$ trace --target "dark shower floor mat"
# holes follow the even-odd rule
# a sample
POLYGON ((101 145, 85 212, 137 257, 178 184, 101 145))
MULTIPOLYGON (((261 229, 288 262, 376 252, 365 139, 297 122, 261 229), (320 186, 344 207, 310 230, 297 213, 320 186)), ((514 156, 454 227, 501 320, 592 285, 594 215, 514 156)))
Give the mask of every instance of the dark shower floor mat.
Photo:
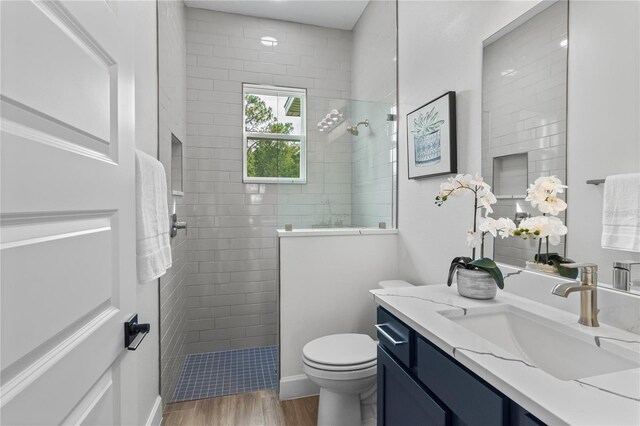
POLYGON ((276 388, 277 382, 277 346, 269 346, 208 353, 192 354, 187 356, 174 394, 172 402, 207 398, 276 388))

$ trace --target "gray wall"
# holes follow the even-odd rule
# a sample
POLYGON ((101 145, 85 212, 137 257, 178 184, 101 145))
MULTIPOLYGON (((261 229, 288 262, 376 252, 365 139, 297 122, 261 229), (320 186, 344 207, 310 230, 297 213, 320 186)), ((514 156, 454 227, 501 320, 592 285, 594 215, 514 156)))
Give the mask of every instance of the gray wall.
POLYGON ((190 226, 188 240, 189 273, 187 279, 187 350, 192 353, 277 344, 276 267, 275 231, 278 222, 308 227, 329 220, 328 204, 333 220, 340 218, 345 226, 351 224, 351 138, 345 135, 346 123, 329 134, 317 132, 316 125, 330 110, 349 108, 351 72, 350 68, 351 32, 203 10, 187 8, 187 128, 189 143, 185 181, 188 205, 187 218, 190 226), (300 185, 242 184, 242 101, 241 86, 242 82, 307 88, 308 184, 300 185), (276 47, 263 46, 259 40, 264 35, 279 39, 276 47))
MULTIPOLYGON (((169 190, 169 209, 176 202, 176 210, 179 218, 185 218, 186 208, 183 197, 171 195, 171 133, 175 134, 183 143, 183 152, 188 152, 186 133, 186 122, 185 29, 184 6, 182 1, 163 1, 158 1, 159 59, 159 157, 167 173, 167 186, 169 190)), ((187 273, 186 254, 187 243, 184 231, 179 231, 178 236, 171 240, 173 265, 160 281, 161 373, 161 394, 164 403, 170 402, 185 358, 185 285, 187 273)))

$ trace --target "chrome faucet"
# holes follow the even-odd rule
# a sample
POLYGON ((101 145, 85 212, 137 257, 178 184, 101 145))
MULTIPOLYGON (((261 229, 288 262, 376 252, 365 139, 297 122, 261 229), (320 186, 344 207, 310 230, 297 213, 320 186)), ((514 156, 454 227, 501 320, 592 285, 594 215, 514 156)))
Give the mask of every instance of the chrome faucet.
POLYGON ((636 282, 632 282, 631 277, 631 267, 634 265, 640 265, 640 261, 629 260, 625 261, 613 261, 613 282, 612 284, 613 288, 626 291, 629 291, 636 282))
POLYGON ((578 322, 584 325, 598 328, 599 324, 597 318, 598 311, 597 304, 597 265, 590 263, 569 263, 561 265, 568 268, 580 268, 581 272, 581 283, 577 285, 573 283, 564 283, 556 285, 553 289, 552 293, 566 298, 569 294, 577 291, 581 292, 581 303, 580 316, 578 322))

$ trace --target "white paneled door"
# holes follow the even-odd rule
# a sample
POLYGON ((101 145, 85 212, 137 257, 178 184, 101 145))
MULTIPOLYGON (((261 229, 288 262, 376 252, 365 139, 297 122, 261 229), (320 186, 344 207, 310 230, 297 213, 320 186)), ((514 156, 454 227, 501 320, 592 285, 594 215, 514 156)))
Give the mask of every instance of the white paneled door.
POLYGON ((76 2, 40 1, 1 1, 1 295, 1 424, 111 424, 135 423, 135 353, 124 349, 123 323, 135 310, 136 281, 135 277, 134 116, 133 21, 122 2, 97 0, 76 2))

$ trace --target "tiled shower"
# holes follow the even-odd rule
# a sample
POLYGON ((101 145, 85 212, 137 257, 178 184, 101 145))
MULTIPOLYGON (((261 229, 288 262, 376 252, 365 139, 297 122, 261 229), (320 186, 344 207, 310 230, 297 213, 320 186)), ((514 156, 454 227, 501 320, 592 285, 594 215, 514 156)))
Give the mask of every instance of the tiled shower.
POLYGON ((278 323, 276 230, 290 223, 294 229, 334 227, 393 227, 394 167, 396 152, 396 52, 395 1, 370 2, 352 31, 341 30, 186 7, 176 2, 160 2, 159 21, 166 37, 185 37, 184 52, 163 50, 160 34, 160 63, 172 71, 165 72, 169 110, 185 103, 184 195, 174 196, 183 207, 188 226, 184 264, 185 278, 161 299, 163 368, 162 377, 163 400, 170 401, 200 398, 277 386, 278 323), (243 111, 242 83, 306 89, 307 182, 303 184, 243 183, 242 155, 243 111), (330 131, 319 131, 317 124, 334 109, 344 114, 345 120, 330 131), (347 127, 367 119, 371 126, 361 129, 357 137, 346 131, 347 127), (186 66, 180 71, 169 58, 182 53, 186 66), (265 36, 277 39, 277 45, 266 45, 259 40, 265 36), (176 94, 182 84, 185 100, 176 94))

